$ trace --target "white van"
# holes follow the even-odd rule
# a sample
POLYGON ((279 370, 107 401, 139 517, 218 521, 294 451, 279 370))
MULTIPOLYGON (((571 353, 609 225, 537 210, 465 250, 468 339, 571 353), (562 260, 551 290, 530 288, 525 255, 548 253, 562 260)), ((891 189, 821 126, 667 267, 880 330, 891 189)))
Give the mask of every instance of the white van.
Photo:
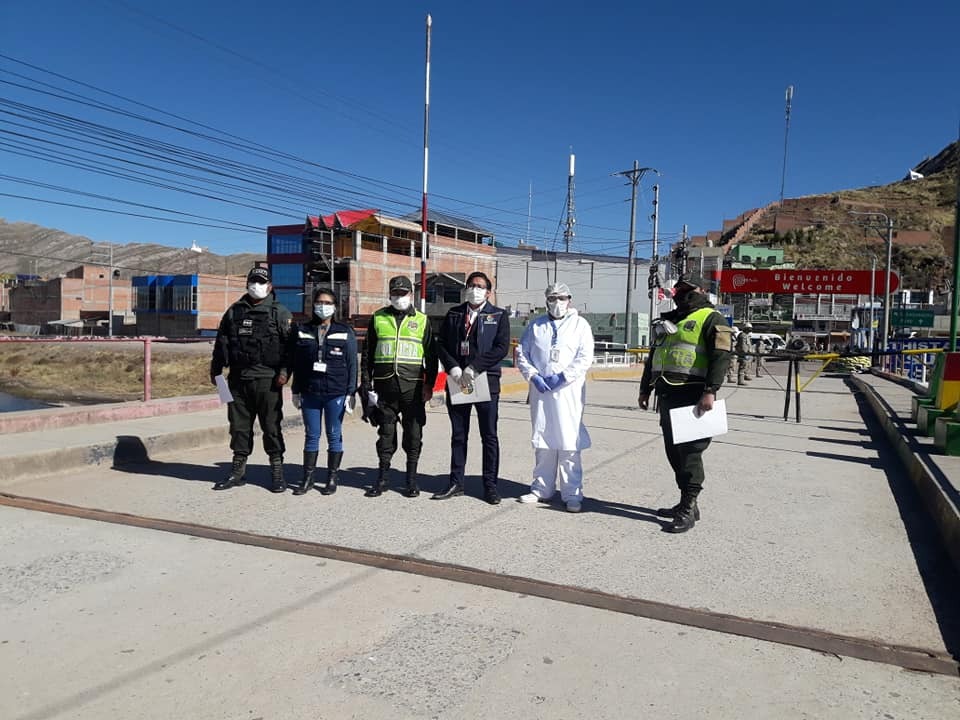
POLYGON ((751 335, 751 340, 755 346, 758 352, 765 353, 769 353, 786 348, 786 342, 782 336, 772 333, 759 333, 753 332, 751 335))

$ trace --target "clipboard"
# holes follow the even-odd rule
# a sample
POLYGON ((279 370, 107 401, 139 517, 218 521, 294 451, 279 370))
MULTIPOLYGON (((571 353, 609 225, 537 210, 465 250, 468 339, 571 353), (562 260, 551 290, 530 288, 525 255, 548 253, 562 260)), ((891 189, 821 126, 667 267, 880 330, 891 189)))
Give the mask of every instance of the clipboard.
POLYGON ((487 373, 485 372, 476 376, 472 385, 466 389, 461 388, 460 384, 451 377, 447 376, 447 389, 449 393, 450 401, 452 405, 458 405, 490 401, 491 398, 487 373))
POLYGON ((695 405, 671 409, 669 413, 674 445, 728 433, 727 413, 724 399, 714 401, 713 409, 701 415, 697 414, 695 405))

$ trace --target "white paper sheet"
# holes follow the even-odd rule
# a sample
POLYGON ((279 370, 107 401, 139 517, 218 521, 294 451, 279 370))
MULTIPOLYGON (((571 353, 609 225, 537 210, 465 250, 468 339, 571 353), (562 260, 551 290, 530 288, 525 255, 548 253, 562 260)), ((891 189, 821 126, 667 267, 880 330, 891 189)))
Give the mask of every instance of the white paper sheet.
POLYGON ((234 401, 234 399, 228 386, 226 378, 221 374, 216 376, 215 377, 216 386, 219 398, 222 404, 227 404, 234 401))
POLYGON ((491 399, 487 372, 477 375, 471 387, 464 390, 456 380, 449 376, 447 378, 447 388, 450 394, 450 400, 452 405, 457 405, 481 402, 486 402, 491 399))
POLYGON ((727 415, 725 404, 725 400, 715 400, 713 409, 701 415, 696 414, 696 405, 670 409, 670 419, 674 443, 677 444, 728 433, 727 415))

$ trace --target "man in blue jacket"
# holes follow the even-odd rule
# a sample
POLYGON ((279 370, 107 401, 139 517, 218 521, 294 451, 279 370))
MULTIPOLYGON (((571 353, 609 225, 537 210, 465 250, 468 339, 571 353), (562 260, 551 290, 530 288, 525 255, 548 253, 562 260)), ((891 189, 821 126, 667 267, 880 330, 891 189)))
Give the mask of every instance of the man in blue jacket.
POLYGON ((433 495, 431 499, 444 500, 464 494, 464 473, 466 461, 471 408, 476 407, 482 445, 483 499, 494 506, 501 500, 498 490, 499 444, 497 429, 501 371, 500 364, 510 348, 510 325, 506 311, 487 302, 493 285, 484 272, 473 272, 466 280, 466 302, 456 306, 447 313, 440 331, 437 344, 437 353, 446 373, 463 387, 470 386, 479 374, 486 372, 491 396, 490 401, 452 406, 448 393, 447 408, 451 423, 451 457, 449 486, 442 492, 433 495))

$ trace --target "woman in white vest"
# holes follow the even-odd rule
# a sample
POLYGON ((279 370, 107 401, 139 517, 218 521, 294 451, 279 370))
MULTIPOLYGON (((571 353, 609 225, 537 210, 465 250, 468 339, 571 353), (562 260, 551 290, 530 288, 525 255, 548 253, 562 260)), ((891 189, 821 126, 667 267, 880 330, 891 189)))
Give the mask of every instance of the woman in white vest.
POLYGON ((531 321, 519 342, 517 362, 522 375, 531 385, 529 399, 535 460, 531 492, 518 498, 520 502, 529 503, 549 500, 558 489, 568 512, 580 512, 582 500, 582 474, 581 451, 590 447, 590 437, 583 423, 586 374, 593 362, 594 342, 590 324, 570 305, 571 295, 569 287, 563 283, 552 283, 545 290, 548 313, 531 321))

